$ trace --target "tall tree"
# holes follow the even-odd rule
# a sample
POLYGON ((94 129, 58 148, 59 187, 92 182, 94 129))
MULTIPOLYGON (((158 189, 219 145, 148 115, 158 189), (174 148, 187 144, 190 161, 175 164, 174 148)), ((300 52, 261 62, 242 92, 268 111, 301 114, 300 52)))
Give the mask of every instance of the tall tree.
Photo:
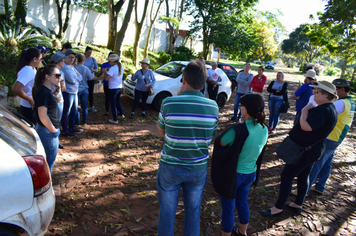
POLYGON ((153 0, 152 3, 150 14, 150 24, 146 38, 146 40, 144 50, 144 54, 143 54, 145 58, 147 57, 148 53, 148 47, 150 39, 151 32, 158 15, 159 11, 160 8, 164 0, 159 0, 159 4, 156 10, 156 12, 154 16, 152 15, 153 13, 154 3, 155 1, 153 0))
POLYGON ((282 41, 282 46, 281 48, 284 53, 291 54, 300 59, 301 62, 312 62, 313 59, 319 56, 320 56, 320 49, 322 49, 318 46, 314 46, 310 41, 307 36, 303 31, 306 26, 312 26, 309 24, 301 24, 301 25, 294 30, 294 31, 289 34, 289 38, 282 41))
POLYGON ((57 8, 58 21, 59 29, 57 34, 56 35, 57 38, 62 38, 68 27, 69 23, 70 16, 70 12, 71 0, 55 0, 55 1, 57 8), (62 14, 64 6, 65 4, 66 6, 66 13, 64 22, 63 24, 62 14))
MULTIPOLYGON (((202 32, 203 44, 203 57, 206 58, 209 53, 209 49, 210 45, 216 43, 216 38, 222 38, 216 36, 222 33, 222 31, 229 32, 228 27, 224 27, 224 20, 231 17, 231 19, 238 21, 234 23, 240 26, 234 26, 230 24, 237 33, 236 35, 232 34, 228 41, 231 45, 231 42, 235 42, 233 38, 237 36, 237 38, 242 39, 241 35, 245 34, 241 28, 242 27, 246 29, 245 25, 246 13, 258 0, 193 0, 186 2, 186 7, 190 9, 190 13, 195 19, 191 24, 191 31, 197 33, 202 32), (241 16, 242 20, 239 20, 241 16)), ((223 33, 226 37, 230 36, 228 33, 223 33)), ((221 44, 224 41, 219 40, 221 44)))
POLYGON ((117 21, 119 13, 122 7, 126 0, 118 0, 116 4, 115 4, 114 0, 108 0, 108 5, 109 21, 108 39, 107 48, 114 50, 115 45, 115 41, 117 32, 117 21))
POLYGON ((136 68, 138 67, 138 53, 139 49, 138 46, 141 33, 143 24, 144 23, 147 12, 148 4, 149 4, 149 0, 145 0, 144 6, 143 13, 141 17, 141 21, 139 21, 138 17, 138 0, 136 0, 135 7, 135 27, 136 27, 134 43, 133 48, 133 62, 136 68))
POLYGON ((136 0, 129 0, 128 5, 123 22, 119 31, 117 32, 115 42, 114 52, 120 56, 121 56, 122 46, 125 36, 131 17, 133 8, 135 4, 136 0))
POLYGON ((168 53, 171 54, 173 53, 175 43, 179 35, 179 27, 182 19, 184 7, 185 0, 173 0, 175 1, 174 8, 171 13, 170 9, 169 0, 165 0, 166 4, 166 16, 165 16, 160 17, 160 19, 168 24, 169 32, 169 44, 168 53))

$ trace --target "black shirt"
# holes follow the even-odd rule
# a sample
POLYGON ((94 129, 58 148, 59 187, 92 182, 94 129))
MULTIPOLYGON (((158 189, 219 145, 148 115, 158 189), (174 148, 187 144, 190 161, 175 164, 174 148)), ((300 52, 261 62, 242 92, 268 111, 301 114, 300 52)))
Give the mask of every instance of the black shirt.
POLYGON ((312 131, 304 131, 302 130, 299 122, 293 127, 289 134, 291 139, 300 145, 306 147, 314 144, 318 142, 308 153, 315 156, 319 158, 321 151, 323 147, 323 142, 333 129, 336 124, 337 120, 337 112, 335 107, 333 103, 327 103, 316 107, 309 110, 309 114, 307 118, 308 123, 312 129, 312 131))
POLYGON ((37 116, 37 120, 38 124, 44 126, 39 118, 38 113, 38 107, 44 106, 47 107, 47 114, 50 120, 55 128, 59 128, 60 126, 58 103, 56 97, 52 94, 51 90, 46 87, 46 86, 43 85, 37 89, 35 93, 34 99, 35 105, 35 111, 37 116))

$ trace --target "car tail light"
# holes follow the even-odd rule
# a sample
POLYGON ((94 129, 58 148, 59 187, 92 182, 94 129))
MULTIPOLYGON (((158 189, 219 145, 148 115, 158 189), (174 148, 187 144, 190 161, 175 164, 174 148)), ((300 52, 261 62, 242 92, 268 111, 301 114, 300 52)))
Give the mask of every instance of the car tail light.
POLYGON ((35 156, 25 156, 23 157, 28 166, 29 169, 31 174, 34 188, 34 195, 36 196, 40 195, 45 192, 50 188, 51 184, 51 174, 47 163, 44 157, 42 156, 37 155, 35 156))

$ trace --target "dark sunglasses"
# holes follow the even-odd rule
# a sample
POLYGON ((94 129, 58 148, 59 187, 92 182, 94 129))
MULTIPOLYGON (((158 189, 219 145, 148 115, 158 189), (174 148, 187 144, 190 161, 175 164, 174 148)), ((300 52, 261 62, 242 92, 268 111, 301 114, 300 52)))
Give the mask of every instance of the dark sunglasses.
POLYGON ((61 74, 59 73, 57 74, 50 74, 50 76, 52 75, 56 75, 55 76, 58 80, 61 76, 61 74))

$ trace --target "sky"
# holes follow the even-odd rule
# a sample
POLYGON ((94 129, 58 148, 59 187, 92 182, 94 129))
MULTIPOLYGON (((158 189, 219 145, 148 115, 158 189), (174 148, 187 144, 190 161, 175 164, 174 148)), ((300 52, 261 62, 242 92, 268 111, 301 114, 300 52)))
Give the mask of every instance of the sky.
POLYGON ((301 24, 306 23, 316 23, 317 21, 316 13, 319 11, 324 12, 324 9, 327 2, 319 0, 260 0, 260 2, 256 5, 256 9, 263 11, 268 11, 273 13, 278 14, 277 8, 284 14, 278 17, 279 21, 285 26, 288 35, 296 28, 301 24), (309 14, 313 14, 316 19, 313 21, 309 19, 309 14))

